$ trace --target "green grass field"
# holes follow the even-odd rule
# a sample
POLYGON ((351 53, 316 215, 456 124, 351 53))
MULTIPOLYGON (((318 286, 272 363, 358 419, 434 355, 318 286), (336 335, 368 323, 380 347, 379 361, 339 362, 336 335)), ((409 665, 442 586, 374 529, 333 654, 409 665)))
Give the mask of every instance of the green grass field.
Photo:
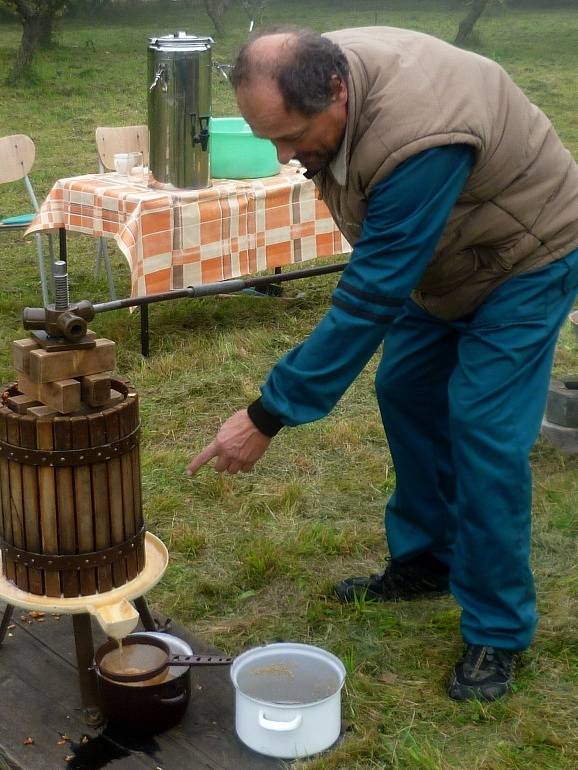
MULTIPOLYGON (((271 364, 309 332, 328 305, 335 276, 304 283, 305 299, 292 303, 238 297, 165 303, 151 308, 152 356, 146 361, 139 356, 139 317, 124 311, 98 316, 92 328, 118 343, 118 370, 133 381, 141 395, 143 430, 143 485, 147 525, 170 547, 171 565, 152 597, 159 608, 232 655, 266 641, 295 640, 321 645, 342 657, 349 672, 342 711, 350 729, 335 751, 298 766, 312 770, 482 770, 574 770, 578 765, 578 557, 578 462, 540 441, 534 451, 534 564, 542 619, 534 646, 523 657, 515 695, 494 705, 457 705, 444 695, 446 677, 460 649, 458 608, 451 598, 379 607, 363 604, 344 608, 330 597, 330 587, 337 578, 380 569, 384 554, 382 515, 385 498, 394 486, 394 473, 371 388, 376 361, 372 361, 329 418, 313 425, 281 432, 253 474, 227 478, 204 468, 193 481, 184 477, 186 464, 204 445, 227 416, 253 399, 271 364)), ((72 20, 60 24, 57 49, 38 55, 34 76, 25 85, 0 87, 0 134, 27 133, 37 144, 37 159, 32 178, 40 198, 57 178, 97 170, 94 127, 146 122, 146 37, 183 28, 196 33, 212 32, 204 12, 166 2, 142 12, 90 21, 72 20)), ((578 11, 497 11, 480 21, 474 49, 499 61, 553 121, 567 145, 578 158, 578 124, 576 120, 578 11)), ((318 0, 311 2, 271 2, 265 12, 265 23, 298 22, 319 30, 376 23, 410 27, 452 40, 463 9, 456 3, 433 11, 434 3, 318 0)), ((5 234, 0 244, 3 272, 0 294, 0 372, 2 383, 13 380, 9 344, 24 335, 20 322, 21 307, 40 303, 33 244, 5 234)), ((69 237, 72 298, 107 298, 105 279, 94 279, 95 242, 85 237, 69 237)), ((227 15, 229 34, 215 45, 215 59, 226 62, 246 34, 249 19, 241 12, 227 15)), ((7 73, 19 40, 18 26, 0 24, 0 72, 7 73)), ((566 326, 558 348, 556 371, 576 373, 576 343, 566 326)), ((214 115, 235 115, 234 101, 227 85, 215 77, 214 115)), ((0 189, 0 214, 7 215, 25 206, 20 186, 0 189)), ((111 248, 119 296, 129 295, 129 271, 119 251, 111 248)))

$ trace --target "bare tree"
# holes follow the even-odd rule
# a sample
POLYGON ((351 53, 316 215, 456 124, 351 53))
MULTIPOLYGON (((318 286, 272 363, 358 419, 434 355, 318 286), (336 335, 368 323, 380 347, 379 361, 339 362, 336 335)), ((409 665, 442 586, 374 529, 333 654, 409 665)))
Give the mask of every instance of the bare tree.
POLYGON ((22 76, 30 67, 35 51, 41 47, 50 47, 53 42, 54 21, 61 14, 68 4, 68 0, 0 0, 0 4, 15 15, 22 24, 23 32, 20 45, 10 77, 16 79, 22 76))
POLYGON ((241 3, 251 22, 251 29, 254 24, 259 27, 262 24, 263 16, 265 9, 268 4, 268 0, 241 0, 241 3))
POLYGON ((221 36, 225 34, 224 21, 224 15, 229 8, 234 4, 235 0, 204 0, 205 9, 210 18, 213 23, 216 33, 221 36))
POLYGON ((255 24, 259 26, 262 22, 264 10, 268 4, 269 0, 204 0, 204 4, 206 11, 213 23, 215 30, 218 35, 225 35, 224 17, 226 13, 234 4, 242 7, 248 16, 251 22, 251 30, 255 24))
POLYGON ((458 32, 454 42, 455 45, 462 46, 467 40, 471 34, 477 21, 488 5, 491 0, 471 0, 469 12, 464 19, 460 22, 458 32))

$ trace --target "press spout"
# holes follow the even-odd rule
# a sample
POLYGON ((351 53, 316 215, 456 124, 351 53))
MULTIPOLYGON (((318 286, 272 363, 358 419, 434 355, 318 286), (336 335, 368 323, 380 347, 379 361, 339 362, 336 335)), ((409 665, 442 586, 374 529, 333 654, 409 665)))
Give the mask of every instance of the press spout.
POLYGON ((88 608, 90 612, 97 620, 108 637, 116 639, 121 639, 125 637, 133 631, 137 625, 139 620, 139 614, 133 605, 125 599, 118 602, 88 608))

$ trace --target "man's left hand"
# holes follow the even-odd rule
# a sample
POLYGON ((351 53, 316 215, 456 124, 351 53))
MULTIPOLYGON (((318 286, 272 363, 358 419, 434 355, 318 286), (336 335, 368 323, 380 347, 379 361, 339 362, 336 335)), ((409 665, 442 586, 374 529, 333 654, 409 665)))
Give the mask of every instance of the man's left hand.
POLYGON ((215 471, 233 474, 251 471, 254 465, 267 450, 271 442, 271 438, 259 431, 250 418, 246 409, 235 413, 223 424, 214 440, 198 455, 192 460, 187 469, 187 475, 192 476, 204 465, 216 456, 217 460, 214 466, 215 471))

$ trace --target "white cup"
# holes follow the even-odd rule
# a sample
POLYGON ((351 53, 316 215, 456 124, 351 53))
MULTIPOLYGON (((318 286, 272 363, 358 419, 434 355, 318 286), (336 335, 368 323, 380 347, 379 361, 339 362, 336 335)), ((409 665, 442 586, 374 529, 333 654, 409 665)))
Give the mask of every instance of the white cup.
POLYGON ((114 166, 117 173, 127 176, 131 173, 133 169, 140 166, 142 169, 143 163, 143 152, 128 152, 126 153, 118 153, 113 155, 114 166))
POLYGON ((149 171, 148 167, 140 164, 131 169, 129 174, 129 178, 135 183, 142 184, 148 184, 148 179, 149 171))

